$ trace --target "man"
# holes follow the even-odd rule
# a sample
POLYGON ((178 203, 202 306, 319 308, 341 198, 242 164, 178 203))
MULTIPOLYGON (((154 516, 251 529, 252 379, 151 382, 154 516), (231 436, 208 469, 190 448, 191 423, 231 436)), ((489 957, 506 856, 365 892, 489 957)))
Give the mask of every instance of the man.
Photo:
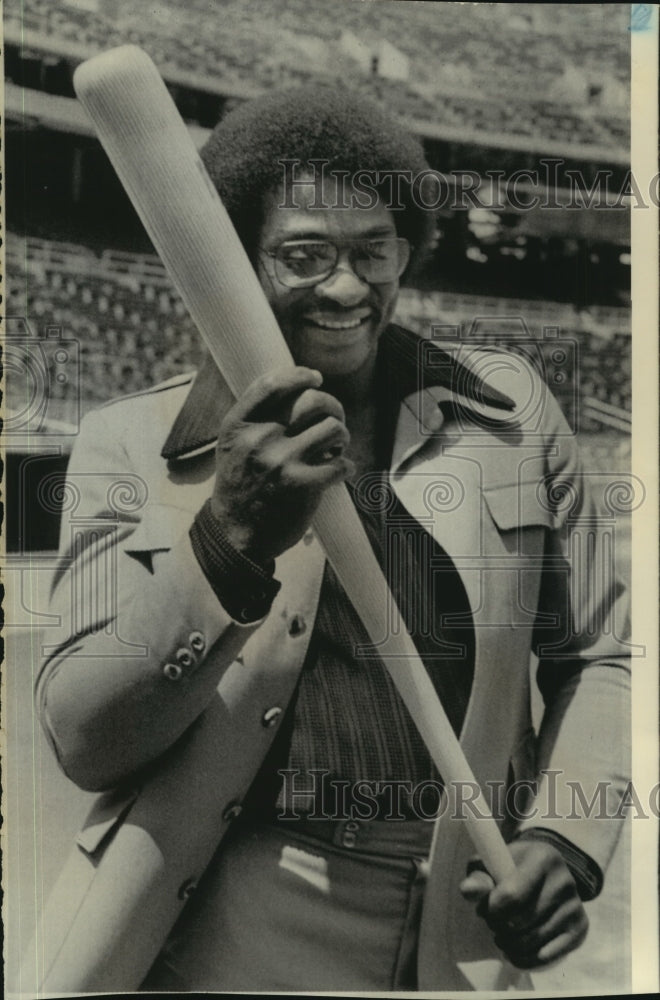
MULTIPOLYGON (((600 560, 598 512, 587 491, 574 442, 550 394, 522 360, 487 351, 435 350, 392 322, 400 280, 430 244, 433 226, 414 183, 428 168, 419 145, 368 103, 338 87, 270 95, 240 108, 219 124, 202 153, 205 163, 230 213, 297 364, 261 377, 235 402, 212 366, 91 414, 71 459, 69 482, 80 493, 75 532, 63 525, 63 559, 55 583, 55 604, 70 632, 46 660, 36 689, 46 733, 65 772, 84 789, 114 789, 80 837, 99 889, 103 871, 114 871, 130 932, 112 929, 119 988, 123 951, 143 952, 144 990, 371 990, 466 988, 465 965, 501 953, 522 969, 543 965, 579 946, 587 931, 583 902, 597 895, 617 837, 617 822, 569 821, 566 791, 549 790, 555 776, 579 782, 589 795, 605 779, 613 815, 626 776, 625 653, 622 587, 600 560), (373 547, 446 712, 510 839, 517 872, 496 886, 474 858, 460 813, 446 810, 450 798, 379 656, 320 550, 311 522, 325 488, 346 480, 373 547), (147 831, 166 862, 140 905, 129 904, 113 852, 131 827, 147 831), (540 654, 539 679, 547 710, 537 739, 531 727, 528 670, 531 649, 540 654), (122 479, 134 488, 134 502, 116 502, 122 479), (532 797, 496 797, 507 785, 532 797)), ((151 864, 136 850, 134 881, 151 864)))

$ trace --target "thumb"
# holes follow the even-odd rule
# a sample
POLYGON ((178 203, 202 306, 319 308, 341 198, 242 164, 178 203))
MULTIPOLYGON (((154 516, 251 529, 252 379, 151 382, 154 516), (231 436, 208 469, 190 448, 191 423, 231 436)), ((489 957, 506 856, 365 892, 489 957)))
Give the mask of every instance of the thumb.
POLYGON ((489 894, 493 889, 495 884, 490 875, 483 871, 475 870, 468 875, 461 883, 459 887, 461 894, 468 902, 477 903, 489 894))

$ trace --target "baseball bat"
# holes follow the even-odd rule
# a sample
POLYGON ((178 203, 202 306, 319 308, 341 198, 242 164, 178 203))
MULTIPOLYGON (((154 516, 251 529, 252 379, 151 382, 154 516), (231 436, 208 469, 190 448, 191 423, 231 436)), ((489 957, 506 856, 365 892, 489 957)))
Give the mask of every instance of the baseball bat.
MULTIPOLYGON (((101 142, 221 373, 235 396, 240 396, 255 378, 276 367, 294 362, 243 246, 154 63, 140 48, 129 44, 96 56, 77 68, 74 80, 76 94, 92 119, 101 142)), ((395 603, 345 486, 339 484, 326 490, 313 524, 330 562, 382 657, 445 782, 476 782, 407 630, 387 617, 395 603)), ((470 832, 488 870, 498 880, 512 871, 512 861, 495 822, 473 821, 470 832)))
MULTIPOLYGON (((153 61, 137 46, 127 45, 103 53, 78 66, 74 76, 75 92, 94 123, 101 142, 208 349, 234 395, 239 396, 258 375, 294 362, 251 264, 217 192, 153 61)), ((329 560, 379 652, 446 785, 465 782, 475 789, 478 785, 408 631, 401 626, 396 605, 344 484, 327 489, 314 519, 314 527, 329 560)), ((496 882, 511 873, 515 865, 493 817, 479 818, 469 809, 466 818, 475 847, 496 882)), ((489 814, 483 792, 477 801, 481 814, 489 814)))

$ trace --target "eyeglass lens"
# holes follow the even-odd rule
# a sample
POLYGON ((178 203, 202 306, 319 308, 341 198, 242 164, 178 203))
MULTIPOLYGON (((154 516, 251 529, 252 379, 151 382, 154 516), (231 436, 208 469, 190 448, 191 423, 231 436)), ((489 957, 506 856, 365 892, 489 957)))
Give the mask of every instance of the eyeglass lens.
MULTIPOLYGON (((284 284, 290 287, 296 287, 317 282, 329 276, 335 268, 339 255, 339 246, 328 241, 299 241, 286 241, 277 250, 275 256, 276 277, 284 284)), ((351 265, 359 279, 374 283, 391 281, 398 278, 407 265, 409 254, 408 241, 402 238, 385 238, 387 239, 357 241, 349 245, 351 265)))

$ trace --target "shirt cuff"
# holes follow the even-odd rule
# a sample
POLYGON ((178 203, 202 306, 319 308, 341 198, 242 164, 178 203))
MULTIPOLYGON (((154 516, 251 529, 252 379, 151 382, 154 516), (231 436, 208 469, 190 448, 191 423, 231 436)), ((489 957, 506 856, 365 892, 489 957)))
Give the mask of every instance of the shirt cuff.
POLYGON ((242 624, 252 623, 261 619, 268 613, 281 585, 272 575, 275 567, 274 560, 261 567, 231 545, 214 516, 209 498, 196 516, 189 533, 194 554, 212 589, 229 615, 242 624))
POLYGON ((589 901, 595 899, 601 892, 604 881, 603 873, 598 864, 590 857, 561 835, 545 828, 536 827, 525 830, 515 836, 513 840, 534 840, 546 843, 558 850, 575 880, 581 901, 589 901))

